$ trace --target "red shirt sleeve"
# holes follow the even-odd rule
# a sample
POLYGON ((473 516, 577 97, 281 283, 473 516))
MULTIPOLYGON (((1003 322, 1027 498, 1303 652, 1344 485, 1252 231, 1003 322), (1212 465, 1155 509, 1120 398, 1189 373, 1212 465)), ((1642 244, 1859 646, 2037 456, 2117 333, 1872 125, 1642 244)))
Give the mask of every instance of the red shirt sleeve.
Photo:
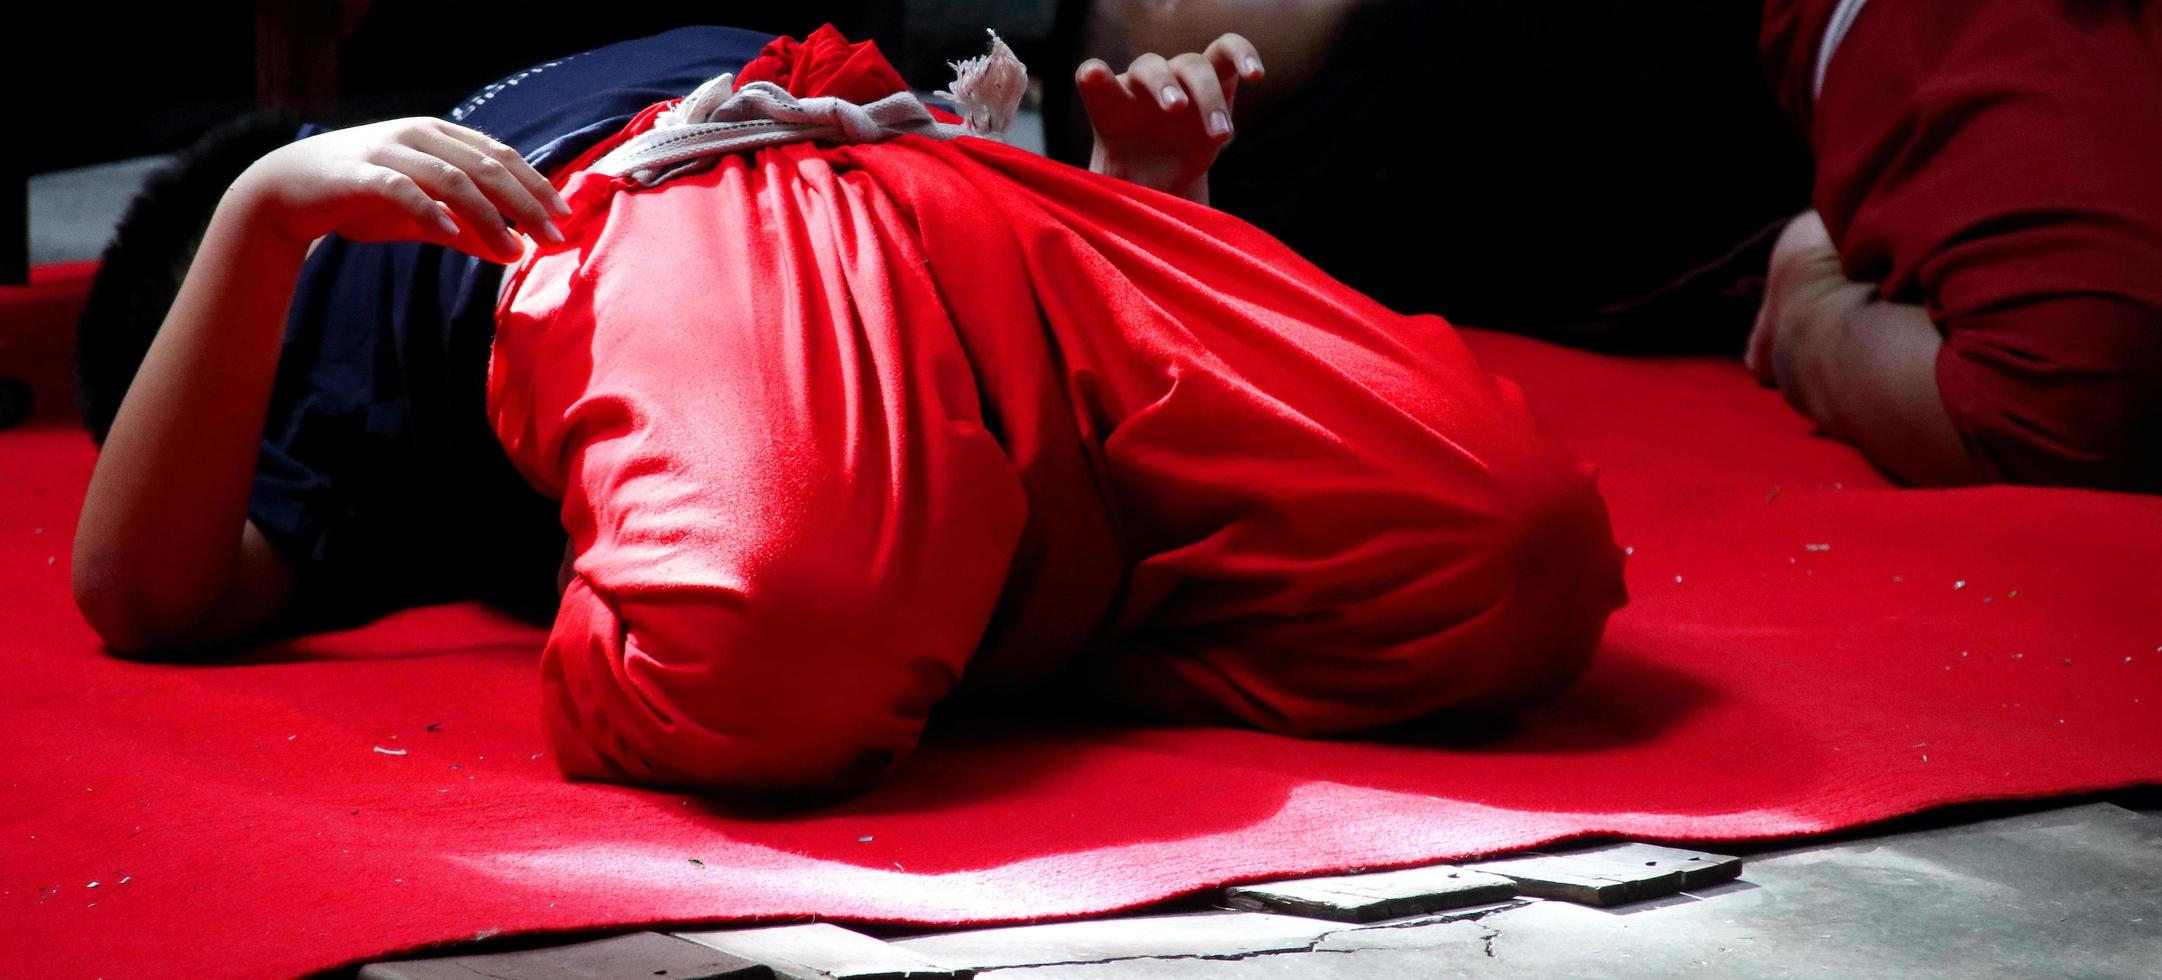
POLYGON ((1947 337, 1937 368, 1941 395, 1974 458, 2000 480, 2162 490, 2162 234, 2162 7, 2010 0, 1935 0, 1926 4, 1875 2, 1864 8, 1829 65, 1823 89, 1806 121, 1819 168, 1814 197, 1851 279, 1877 283, 1888 300, 1923 303, 1947 337))
POLYGON ((2013 482, 2058 484, 2162 492, 2162 309, 2106 295, 2062 295, 1970 311, 1949 319, 1948 340, 1936 362, 1939 391, 1971 454, 1996 478, 2013 482))
POLYGON ((1767 82, 1776 98, 1801 132, 1809 133, 1813 98, 1814 66, 1820 44, 1838 0, 1765 0, 1759 31, 1758 47, 1767 82))

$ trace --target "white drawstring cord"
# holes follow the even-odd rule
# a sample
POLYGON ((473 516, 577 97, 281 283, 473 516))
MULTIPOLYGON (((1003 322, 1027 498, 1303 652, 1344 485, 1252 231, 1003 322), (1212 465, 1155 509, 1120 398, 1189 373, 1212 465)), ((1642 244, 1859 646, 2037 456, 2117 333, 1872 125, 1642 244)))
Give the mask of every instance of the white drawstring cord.
POLYGON ((801 141, 847 144, 876 142, 909 133, 942 140, 968 135, 996 137, 1012 119, 1026 85, 1026 69, 994 32, 990 54, 954 65, 958 75, 951 92, 938 93, 963 107, 967 125, 939 123, 915 95, 904 90, 863 105, 832 97, 798 98, 771 82, 753 82, 736 89, 733 74, 723 74, 701 85, 680 103, 657 118, 653 128, 624 142, 597 161, 591 170, 648 186, 705 168, 722 155, 801 141))

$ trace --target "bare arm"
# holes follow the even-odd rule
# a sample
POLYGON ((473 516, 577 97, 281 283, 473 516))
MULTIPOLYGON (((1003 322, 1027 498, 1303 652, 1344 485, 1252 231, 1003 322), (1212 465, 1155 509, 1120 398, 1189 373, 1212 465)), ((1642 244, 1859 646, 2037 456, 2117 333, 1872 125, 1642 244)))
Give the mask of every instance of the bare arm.
POLYGON ((408 239, 440 242, 508 262, 523 249, 501 215, 511 214, 542 237, 558 238, 547 216, 567 211, 551 188, 509 149, 469 130, 430 120, 404 120, 318 136, 267 155, 237 181, 222 200, 180 291, 121 405, 92 476, 80 518, 71 571, 78 607, 108 645, 119 652, 213 644, 239 637, 269 621, 291 597, 292 574, 246 517, 257 454, 290 298, 309 242, 335 231, 360 240, 408 239))
POLYGON ((94 471, 79 522, 72 569, 76 600, 86 618, 112 648, 124 651, 210 641, 252 629, 282 606, 290 590, 290 575, 246 518, 249 491, 286 311, 306 245, 266 231, 260 214, 237 184, 218 208, 176 301, 123 401, 94 471))
POLYGON ((1845 280, 1821 221, 1812 213, 1796 218, 1775 249, 1765 304, 1750 340, 1749 364, 1762 380, 1777 385, 1788 401, 1831 436, 1859 447, 1872 462, 1906 484, 1924 486, 1965 485, 1987 479, 1980 466, 1972 460, 1942 400, 1936 381, 1936 364, 1944 339, 1923 306, 1882 301, 1870 285, 1845 280))

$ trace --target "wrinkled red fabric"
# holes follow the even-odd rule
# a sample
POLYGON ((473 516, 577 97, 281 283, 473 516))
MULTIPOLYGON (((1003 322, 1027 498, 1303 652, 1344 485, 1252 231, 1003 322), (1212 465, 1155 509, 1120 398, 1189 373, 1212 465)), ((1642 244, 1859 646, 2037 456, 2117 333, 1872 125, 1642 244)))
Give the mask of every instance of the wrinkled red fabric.
MULTIPOLYGON (((956 690, 1000 692, 1061 677, 1156 716, 1310 735, 1364 729, 1450 709, 1516 707, 1576 678, 1622 594, 1620 555, 1589 471, 1539 433, 1515 388, 1486 374, 1439 318, 1398 316, 1339 284, 1251 227, 1220 213, 982 140, 905 137, 871 145, 774 147, 647 190, 589 171, 566 176, 568 244, 535 253, 511 273, 499 314, 489 404, 502 443, 535 486, 561 499, 576 563, 543 658, 546 725, 560 765, 574 777, 733 788, 829 788, 873 781, 913 748, 930 709, 956 690)), ((776 42, 743 75, 868 102, 899 86, 876 52, 823 31, 804 43, 776 42)))
POLYGON ((777 37, 737 74, 738 86, 760 81, 775 83, 799 98, 833 97, 863 105, 908 87, 872 42, 851 42, 833 26, 827 24, 800 40, 785 36, 777 37))
POLYGON ((1770 0, 1762 44, 1774 87, 1808 135, 1818 162, 1814 199, 1851 279, 1878 284, 1886 299, 1924 304, 1946 336, 1935 374, 1942 399, 1973 458, 1998 480, 2162 491, 2162 179, 2162 5, 2011 0, 1937 0, 1927 3, 1872 2, 1864 7, 1828 65, 1822 92, 1812 103, 1809 86, 1832 0, 1770 0))

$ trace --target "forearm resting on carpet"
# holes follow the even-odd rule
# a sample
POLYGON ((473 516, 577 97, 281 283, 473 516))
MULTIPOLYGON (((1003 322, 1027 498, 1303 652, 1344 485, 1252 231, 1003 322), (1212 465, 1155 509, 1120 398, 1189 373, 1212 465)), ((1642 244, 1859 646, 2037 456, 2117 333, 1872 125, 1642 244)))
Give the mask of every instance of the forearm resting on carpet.
POLYGON ((268 231, 253 197, 238 187, 221 203, 180 291, 116 415, 86 493, 73 555, 72 581, 78 607, 110 648, 124 652, 214 642, 255 626, 283 589, 266 541, 247 530, 247 510, 256 457, 289 301, 307 245, 268 231))
POLYGON ((1871 300, 1838 313, 1836 322, 1823 326, 1828 336, 1798 367, 1788 397, 1829 435, 1857 446, 1878 466, 1906 484, 1922 486, 1965 485, 1985 479, 1969 455, 1938 390, 1935 368, 1944 340, 1923 306, 1871 300))
POLYGON ((1831 436, 1858 446, 1876 466, 1909 485, 1937 486, 1979 483, 1987 477, 1971 457, 1942 399, 1935 374, 1944 338, 1923 306, 1883 301, 1875 285, 1848 280, 1822 219, 1813 211, 1797 216, 1781 234, 1771 257, 1765 298, 1749 340, 1745 361, 1761 382, 1776 385, 1789 403, 1831 436))

